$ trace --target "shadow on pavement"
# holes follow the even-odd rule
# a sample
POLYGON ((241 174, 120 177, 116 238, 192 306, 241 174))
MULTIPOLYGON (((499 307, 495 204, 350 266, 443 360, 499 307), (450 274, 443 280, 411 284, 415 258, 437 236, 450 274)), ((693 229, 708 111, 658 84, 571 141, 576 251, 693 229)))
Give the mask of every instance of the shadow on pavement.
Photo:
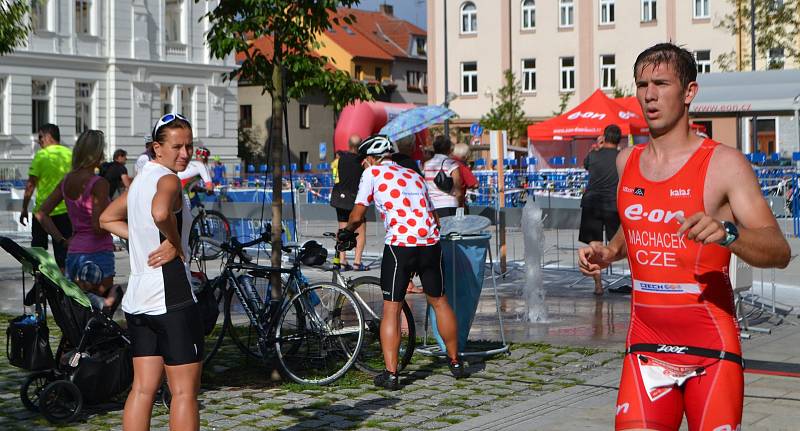
MULTIPOLYGON (((352 405, 341 403, 334 403, 325 407, 317 407, 312 415, 305 414, 310 409, 304 408, 283 409, 282 413, 287 416, 293 417, 299 420, 298 424, 292 426, 284 429, 293 431, 298 430, 306 430, 318 421, 320 427, 329 426, 333 427, 334 429, 355 428, 368 421, 378 410, 392 406, 400 402, 400 399, 392 397, 383 397, 373 393, 374 398, 360 400, 352 405), (342 420, 335 422, 331 422, 331 416, 340 416, 342 420)), ((389 418, 381 418, 382 421, 389 418)))

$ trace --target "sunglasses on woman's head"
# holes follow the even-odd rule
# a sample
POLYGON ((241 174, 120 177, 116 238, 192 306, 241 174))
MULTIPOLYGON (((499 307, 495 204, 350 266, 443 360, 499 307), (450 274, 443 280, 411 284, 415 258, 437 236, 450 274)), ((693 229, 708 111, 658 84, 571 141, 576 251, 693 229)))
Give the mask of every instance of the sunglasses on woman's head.
POLYGON ((178 119, 185 121, 190 124, 189 120, 181 114, 175 113, 170 113, 162 116, 158 121, 153 129, 152 138, 153 140, 158 134, 160 128, 178 119))

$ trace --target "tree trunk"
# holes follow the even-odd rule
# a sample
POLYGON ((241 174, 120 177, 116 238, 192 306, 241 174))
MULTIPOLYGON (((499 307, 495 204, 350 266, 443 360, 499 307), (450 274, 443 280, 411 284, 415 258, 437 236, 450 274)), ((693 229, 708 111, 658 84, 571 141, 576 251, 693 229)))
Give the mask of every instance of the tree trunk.
MULTIPOLYGON (((271 242, 272 249, 271 260, 271 267, 280 268, 281 261, 282 189, 283 107, 283 83, 281 73, 281 64, 276 55, 272 73, 272 78, 274 91, 272 95, 272 116, 270 138, 272 143, 271 150, 271 165, 273 186, 272 191, 272 219, 271 242)), ((272 298, 279 299, 281 293, 279 272, 274 272, 271 276, 272 298)), ((275 37, 274 53, 281 53, 280 44, 275 37)))

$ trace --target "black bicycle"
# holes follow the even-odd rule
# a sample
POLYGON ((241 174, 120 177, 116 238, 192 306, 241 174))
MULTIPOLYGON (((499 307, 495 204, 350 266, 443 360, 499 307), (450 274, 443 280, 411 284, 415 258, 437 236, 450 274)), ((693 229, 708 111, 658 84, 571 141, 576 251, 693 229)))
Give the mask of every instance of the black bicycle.
POLYGON ((292 268, 277 268, 253 264, 245 249, 269 240, 271 234, 267 231, 253 241, 241 244, 234 238, 224 243, 209 242, 221 249, 224 263, 221 275, 207 283, 200 292, 202 308, 210 307, 222 310, 222 325, 218 326, 219 316, 215 314, 213 322, 206 322, 207 334, 204 364, 208 364, 219 349, 226 333, 245 354, 266 361, 276 356, 282 375, 296 382, 322 385, 331 383, 341 377, 357 360, 364 339, 365 323, 360 304, 349 291, 332 283, 306 284, 300 270, 300 264, 321 264, 328 254, 324 249, 302 246, 284 247, 284 251, 296 254, 292 268), (277 299, 272 297, 270 276, 280 272, 282 280, 277 299))

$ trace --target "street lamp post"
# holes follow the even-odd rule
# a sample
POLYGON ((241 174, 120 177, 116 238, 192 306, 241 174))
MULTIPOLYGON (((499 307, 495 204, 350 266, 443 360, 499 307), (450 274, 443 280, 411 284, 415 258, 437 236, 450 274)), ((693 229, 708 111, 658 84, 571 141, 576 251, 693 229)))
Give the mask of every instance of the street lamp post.
MULTIPOLYGON (((449 108, 449 88, 448 65, 448 33, 447 24, 448 20, 447 13, 447 0, 443 0, 444 8, 443 14, 444 18, 444 57, 444 106, 449 108)), ((449 138, 449 119, 444 119, 444 135, 449 138)))
MULTIPOLYGON (((755 16, 755 7, 756 5, 755 0, 750 0, 750 21, 751 29, 750 33, 751 45, 751 69, 754 73, 756 70, 756 61, 755 16)), ((757 132, 757 116, 753 115, 752 119, 751 136, 751 152, 754 153, 758 151, 757 132)))

